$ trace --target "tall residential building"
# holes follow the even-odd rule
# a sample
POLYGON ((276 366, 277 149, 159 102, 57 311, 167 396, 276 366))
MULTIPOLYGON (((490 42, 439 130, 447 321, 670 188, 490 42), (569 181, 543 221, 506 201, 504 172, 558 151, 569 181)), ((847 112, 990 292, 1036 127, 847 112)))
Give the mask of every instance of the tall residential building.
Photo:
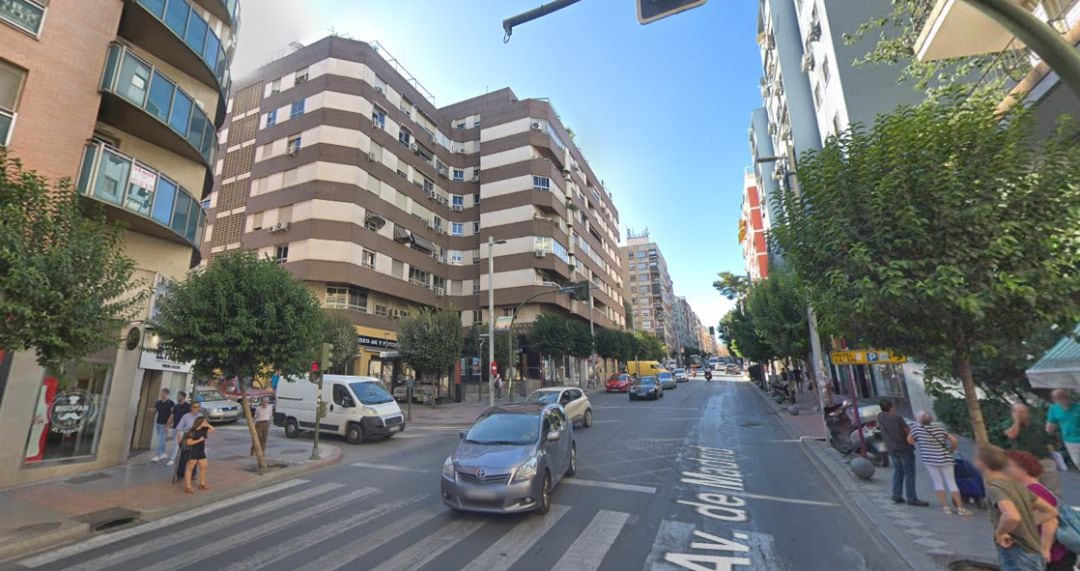
MULTIPOLYGON (((125 223, 124 252, 136 262, 135 278, 154 285, 168 278, 182 279, 191 266, 198 262, 206 215, 202 202, 210 190, 217 129, 225 118, 230 86, 229 66, 236 41, 237 0, 85 0, 73 1, 11 0, 0 2, 0 141, 29 168, 53 180, 70 176, 87 203, 111 220, 125 223)), ((152 350, 145 324, 152 314, 153 299, 117 337, 126 341, 91 356, 62 376, 47 374, 37 365, 32 352, 18 353, 0 363, 0 426, 9 437, 0 442, 0 487, 98 469, 127 460, 130 450, 149 447, 153 425, 152 405, 160 388, 184 389, 190 384, 190 364, 170 362, 165 351, 152 350)))
POLYGON ((556 312, 595 322, 598 327, 623 328, 624 320, 617 211, 611 197, 576 145, 551 104, 544 99, 520 99, 509 87, 445 106, 436 106, 430 93, 381 47, 332 35, 267 64, 237 86, 223 135, 224 147, 217 164, 204 252, 207 256, 238 248, 254 250, 278 260, 292 274, 308 283, 324 306, 347 311, 357 328, 361 347, 353 368, 359 374, 384 375, 384 351, 396 347, 395 320, 428 306, 459 309, 464 326, 486 322, 488 285, 493 281, 497 316, 509 316, 518 304, 557 285, 588 279, 593 285, 594 306, 551 293, 536 298, 518 312, 515 325, 527 326, 539 313, 556 312), (488 258, 494 254, 494 281, 488 274, 488 258), (497 241, 490 253, 488 239, 497 241))
POLYGON ((651 333, 672 348, 676 342, 673 311, 675 306, 675 299, 672 281, 664 258, 657 243, 650 241, 648 229, 638 233, 628 230, 627 244, 621 247, 622 258, 625 263, 626 282, 633 314, 633 329, 651 333))
POLYGON ((766 278, 768 274, 768 263, 769 259, 762 213, 765 208, 760 201, 756 178, 753 172, 747 172, 744 176, 744 185, 739 224, 739 241, 742 248, 746 273, 752 282, 766 278))
POLYGON ((681 354, 684 349, 689 348, 703 349, 701 333, 702 326, 700 319, 685 297, 679 295, 676 299, 673 314, 675 318, 675 343, 671 348, 674 353, 681 354))

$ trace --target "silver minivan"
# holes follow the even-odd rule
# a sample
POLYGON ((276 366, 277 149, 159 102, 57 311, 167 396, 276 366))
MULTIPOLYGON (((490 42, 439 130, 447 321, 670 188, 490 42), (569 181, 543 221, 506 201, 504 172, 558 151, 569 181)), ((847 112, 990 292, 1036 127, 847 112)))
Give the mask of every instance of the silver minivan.
POLYGON ((546 515, 552 506, 552 490, 566 476, 573 476, 577 467, 576 444, 572 426, 561 405, 536 402, 528 402, 494 407, 484 412, 467 431, 461 432, 461 440, 456 449, 444 462, 441 478, 441 495, 445 504, 456 510, 502 513, 514 513, 532 511, 546 515))

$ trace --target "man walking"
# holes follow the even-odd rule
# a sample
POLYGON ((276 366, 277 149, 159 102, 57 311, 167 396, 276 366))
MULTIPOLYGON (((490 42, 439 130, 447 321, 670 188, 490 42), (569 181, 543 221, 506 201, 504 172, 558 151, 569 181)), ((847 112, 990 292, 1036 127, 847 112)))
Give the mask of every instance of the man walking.
POLYGON ((154 406, 155 410, 155 427, 156 449, 155 454, 151 460, 156 463, 163 459, 167 458, 168 432, 169 427, 172 423, 173 411, 175 404, 169 397, 170 393, 169 389, 166 388, 161 390, 159 397, 154 406))
POLYGON ((905 492, 907 505, 924 507, 929 505, 927 501, 922 501, 917 498, 915 479, 916 471, 914 448, 908 441, 909 428, 903 417, 893 411, 892 402, 888 399, 882 399, 880 403, 881 412, 876 419, 893 466, 892 491, 892 500, 896 503, 905 503, 905 492))
POLYGON ((1030 453, 1038 460, 1043 469, 1043 473, 1039 477, 1039 482, 1056 495, 1060 493, 1060 481, 1057 471, 1056 463, 1050 458, 1049 449, 1049 437, 1045 431, 1031 422, 1030 408, 1023 404, 1017 403, 1012 406, 1012 425, 1004 431, 1011 449, 1030 453))
MULTIPOLYGON (((191 408, 191 403, 187 401, 187 396, 186 392, 181 390, 177 394, 177 401, 172 414, 172 424, 176 427, 182 418, 190 412, 191 408)), ((175 462, 176 458, 179 454, 179 449, 180 435, 176 435, 177 444, 175 453, 170 455, 166 466, 173 466, 175 462)))
MULTIPOLYGON (((268 439, 268 435, 271 422, 272 412, 267 398, 262 398, 255 414, 255 428, 257 437, 260 444, 260 448, 265 455, 268 439)), ((253 456, 255 452, 254 444, 250 450, 249 455, 253 456)))
POLYGON ((1064 442, 1072 462, 1076 467, 1080 469, 1080 404, 1073 402, 1068 392, 1063 389, 1056 389, 1050 394, 1054 404, 1050 406, 1047 418, 1046 431, 1052 434, 1059 434, 1064 442))

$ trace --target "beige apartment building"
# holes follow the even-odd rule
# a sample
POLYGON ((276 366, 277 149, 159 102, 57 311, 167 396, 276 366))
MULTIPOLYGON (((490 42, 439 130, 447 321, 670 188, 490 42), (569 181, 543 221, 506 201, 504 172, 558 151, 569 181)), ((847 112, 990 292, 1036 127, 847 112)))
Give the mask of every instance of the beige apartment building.
MULTIPOLYGON (((487 322, 487 291, 493 284, 497 316, 511 315, 517 305, 534 295, 574 281, 588 280, 594 285, 592 315, 597 327, 622 328, 624 323, 617 211, 600 178, 594 173, 548 100, 519 98, 509 87, 442 107, 383 47, 331 35, 262 67, 235 88, 217 161, 203 254, 208 257, 237 248, 255 250, 278 260, 286 269, 309 284, 324 306, 347 311, 357 328, 360 347, 353 369, 355 373, 387 376, 385 355, 396 347, 395 320, 425 307, 451 307, 460 311, 463 326, 487 322), (488 256, 494 256, 494 277, 488 275, 488 256), (488 237, 498 242, 489 253, 488 237)), ((589 320, 590 304, 549 293, 524 306, 514 324, 525 328, 541 312, 556 312, 589 320)))
MULTIPOLYGON (((168 278, 181 278, 198 261, 206 215, 202 203, 211 186, 217 127, 223 123, 230 84, 229 68, 238 22, 237 0, 6 0, 0 3, 0 141, 28 167, 53 180, 70 177, 87 202, 127 226, 123 250, 136 261, 136 278, 155 285, 168 278)), ((32 352, 9 354, 0 363, 0 429, 7 435, 0 443, 0 487, 101 468, 127 460, 130 450, 150 447, 153 402, 160 387, 183 389, 190 383, 189 364, 171 362, 162 348, 153 346, 145 324, 152 311, 152 299, 134 322, 117 332, 118 346, 90 356, 62 377, 52 377, 38 367, 32 352), (62 405, 65 414, 52 414, 62 405)))
POLYGON ((664 258, 658 245, 650 240, 648 229, 641 232, 628 231, 627 244, 621 247, 621 256, 624 263, 627 287, 632 313, 633 329, 653 334, 672 351, 677 343, 677 325, 674 313, 676 304, 672 281, 664 258))

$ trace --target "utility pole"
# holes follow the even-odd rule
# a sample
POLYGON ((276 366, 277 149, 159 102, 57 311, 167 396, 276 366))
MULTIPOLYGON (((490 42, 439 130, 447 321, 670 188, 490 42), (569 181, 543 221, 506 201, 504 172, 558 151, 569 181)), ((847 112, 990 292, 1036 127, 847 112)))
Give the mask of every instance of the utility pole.
MULTIPOLYGON (((495 244, 495 240, 493 236, 488 236, 488 307, 489 313, 488 317, 489 361, 489 369, 495 363, 494 342, 494 322, 495 316, 494 312, 495 308, 494 299, 494 272, 493 249, 495 244)), ((494 376, 493 372, 489 372, 489 405, 494 407, 494 376)))

